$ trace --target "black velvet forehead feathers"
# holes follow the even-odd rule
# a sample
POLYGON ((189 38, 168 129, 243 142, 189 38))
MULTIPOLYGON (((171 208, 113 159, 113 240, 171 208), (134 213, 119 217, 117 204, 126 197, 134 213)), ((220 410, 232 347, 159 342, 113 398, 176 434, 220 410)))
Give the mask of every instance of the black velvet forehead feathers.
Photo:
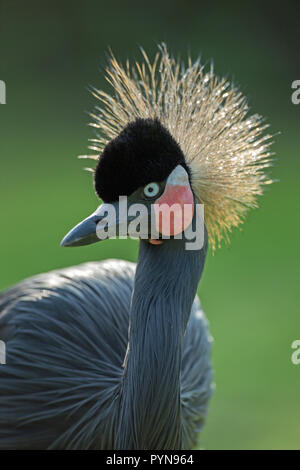
POLYGON ((118 200, 119 195, 124 195, 128 196, 138 188, 152 182, 159 182, 165 180, 174 168, 180 163, 189 173, 182 150, 168 131, 157 119, 136 119, 125 127, 119 135, 107 144, 99 158, 97 166, 95 170, 95 188, 98 195, 104 202, 112 202, 118 200))

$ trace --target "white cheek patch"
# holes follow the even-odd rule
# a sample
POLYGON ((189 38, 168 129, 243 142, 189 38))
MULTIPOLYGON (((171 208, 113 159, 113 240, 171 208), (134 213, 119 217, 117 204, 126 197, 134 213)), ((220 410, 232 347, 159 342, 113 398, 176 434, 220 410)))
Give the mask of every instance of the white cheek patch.
POLYGON ((190 186, 189 181, 188 175, 185 169, 180 165, 178 165, 171 173, 169 176, 167 180, 167 184, 170 185, 186 186, 186 185, 190 186))

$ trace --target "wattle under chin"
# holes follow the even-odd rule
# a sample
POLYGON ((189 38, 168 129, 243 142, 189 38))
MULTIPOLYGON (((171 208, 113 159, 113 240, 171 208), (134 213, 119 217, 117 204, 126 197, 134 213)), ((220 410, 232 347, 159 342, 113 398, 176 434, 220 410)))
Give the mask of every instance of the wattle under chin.
POLYGON ((154 239, 150 239, 148 240, 150 244, 156 245, 160 245, 164 242, 162 240, 154 239))

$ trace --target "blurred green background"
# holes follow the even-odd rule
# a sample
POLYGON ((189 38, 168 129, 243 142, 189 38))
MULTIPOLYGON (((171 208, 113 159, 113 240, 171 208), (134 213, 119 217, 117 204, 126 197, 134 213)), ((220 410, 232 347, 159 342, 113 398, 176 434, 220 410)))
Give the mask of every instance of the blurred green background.
POLYGON ((20 2, 0 1, 0 77, 7 85, 7 105, 0 105, 0 204, 1 210, 0 289, 36 273, 87 261, 112 257, 136 260, 138 244, 132 240, 112 241, 76 249, 61 249, 58 242, 70 228, 94 209, 98 203, 93 191, 90 174, 81 170, 85 164, 76 155, 87 153, 88 139, 94 137, 87 112, 96 104, 87 89, 91 85, 108 89, 102 77, 109 45, 121 60, 139 57, 138 45, 142 45, 152 55, 158 42, 164 40, 175 54, 190 50, 193 57, 201 53, 204 62, 213 58, 216 72, 235 81, 249 98, 251 109, 266 117, 274 135, 276 158, 272 176, 280 181, 268 188, 259 209, 250 214, 242 230, 233 232, 231 244, 209 255, 199 292, 214 338, 213 356, 216 388, 199 446, 208 449, 273 449, 300 448, 300 367, 291 363, 291 342, 300 337, 299 298, 299 129, 300 107, 291 103, 291 82, 300 78, 298 13, 293 3, 267 5, 253 2, 240 4, 191 1, 149 2, 86 1, 82 2, 34 1, 20 2))

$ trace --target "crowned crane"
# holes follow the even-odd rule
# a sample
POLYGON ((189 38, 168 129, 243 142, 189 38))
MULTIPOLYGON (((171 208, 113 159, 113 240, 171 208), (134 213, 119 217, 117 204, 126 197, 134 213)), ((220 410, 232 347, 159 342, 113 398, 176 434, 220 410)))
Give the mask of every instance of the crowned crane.
POLYGON ((111 95, 96 89, 92 92, 102 103, 93 115, 97 136, 93 145, 96 155, 90 155, 98 162, 93 170, 95 191, 104 204, 67 234, 62 242, 63 246, 83 245, 99 241, 96 228, 105 220, 104 226, 116 229, 131 217, 120 217, 119 196, 128 196, 129 209, 134 203, 142 203, 148 208, 162 204, 193 207, 189 217, 181 216, 181 230, 176 224, 176 213, 170 216, 170 233, 165 234, 160 219, 156 222, 158 238, 140 237, 137 265, 120 260, 92 262, 35 276, 22 282, 2 293, 0 297, 0 339, 6 343, 6 365, 0 366, 0 449, 191 449, 197 442, 197 436, 203 425, 213 387, 212 369, 210 358, 211 341, 207 323, 196 293, 204 266, 208 243, 214 249, 244 217, 248 209, 255 206, 265 184, 270 182, 264 170, 270 163, 269 136, 264 133, 265 126, 258 115, 248 116, 247 101, 234 86, 203 68, 199 60, 184 67, 169 54, 165 45, 161 45, 152 63, 143 50, 142 63, 124 67, 111 55, 106 77, 114 89, 111 95), (204 205, 205 223, 201 247, 186 250, 185 229, 195 223, 197 204, 204 205), (116 208, 114 222, 106 220, 108 204, 116 208))

